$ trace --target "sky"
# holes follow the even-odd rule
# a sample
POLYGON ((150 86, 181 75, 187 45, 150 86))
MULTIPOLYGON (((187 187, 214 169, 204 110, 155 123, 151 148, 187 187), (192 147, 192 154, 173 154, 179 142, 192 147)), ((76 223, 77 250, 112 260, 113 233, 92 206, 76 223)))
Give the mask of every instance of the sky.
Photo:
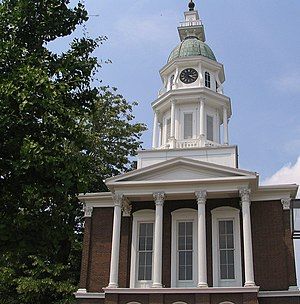
MULTIPOLYGON (((300 183, 300 17, 300 0, 196 0, 195 3, 205 27, 207 42, 214 52, 218 61, 224 64, 226 77, 224 85, 225 93, 232 101, 233 114, 229 125, 230 143, 238 145, 239 151, 239 166, 243 169, 259 172, 261 184, 300 183)), ((95 52, 96 56, 104 61, 109 58, 113 64, 104 64, 98 75, 102 83, 117 87, 122 95, 129 101, 138 101, 139 105, 135 109, 136 120, 147 124, 148 130, 143 137, 143 148, 150 148, 151 143, 153 114, 150 104, 156 99, 158 91, 162 85, 158 70, 164 66, 171 51, 179 42, 177 27, 180 21, 184 20, 183 13, 187 8, 188 0, 124 0, 112 1, 81 0, 89 11, 90 19, 84 29, 81 25, 75 33, 76 37, 82 35, 84 31, 92 37, 104 35, 108 37, 108 41, 95 52)), ((57 50, 64 50, 70 39, 59 39, 52 47, 57 50)), ((300 271, 300 244, 297 244, 298 262, 300 271)))

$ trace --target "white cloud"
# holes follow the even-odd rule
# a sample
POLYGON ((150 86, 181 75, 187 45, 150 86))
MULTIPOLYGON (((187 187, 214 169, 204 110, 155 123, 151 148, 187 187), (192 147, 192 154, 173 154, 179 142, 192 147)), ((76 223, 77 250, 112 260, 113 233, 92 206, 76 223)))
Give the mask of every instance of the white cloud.
POLYGON ((296 92, 296 93, 300 92, 300 73, 298 72, 291 72, 288 74, 286 74, 275 80, 275 84, 277 88, 281 91, 296 92))
MULTIPOLYGON (((263 184, 267 185, 274 184, 272 185, 281 184, 300 184, 300 156, 299 156, 295 164, 290 163, 284 166, 280 169, 274 174, 270 177, 263 181, 263 184)), ((299 196, 299 191, 298 194, 299 196)))

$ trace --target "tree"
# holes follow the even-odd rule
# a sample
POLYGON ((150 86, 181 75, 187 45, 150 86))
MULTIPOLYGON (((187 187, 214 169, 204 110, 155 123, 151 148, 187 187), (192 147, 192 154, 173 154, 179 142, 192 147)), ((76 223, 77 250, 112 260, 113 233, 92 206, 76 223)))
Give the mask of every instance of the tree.
POLYGON ((76 27, 88 19, 87 11, 81 3, 71 9, 67 0, 3 0, 0 4, 0 201, 0 303, 73 303, 72 295, 78 281, 81 252, 82 222, 82 206, 76 196, 82 192, 106 190, 103 180, 108 177, 131 169, 131 158, 140 146, 141 133, 145 128, 144 124, 135 123, 132 112, 134 104, 130 104, 113 88, 106 86, 97 87, 93 85, 100 64, 92 54, 97 47, 102 44, 105 37, 96 39, 86 38, 74 39, 69 50, 61 54, 53 53, 47 48, 47 44, 59 37, 63 37, 72 33, 76 27))

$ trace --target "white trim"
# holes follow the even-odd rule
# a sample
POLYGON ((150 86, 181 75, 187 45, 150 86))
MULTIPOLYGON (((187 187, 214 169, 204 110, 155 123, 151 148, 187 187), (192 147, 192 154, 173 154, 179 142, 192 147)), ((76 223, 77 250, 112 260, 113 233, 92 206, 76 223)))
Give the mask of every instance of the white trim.
POLYGON ((105 294, 220 294, 243 293, 256 293, 259 291, 259 287, 255 286, 256 287, 237 287, 231 288, 233 287, 213 288, 118 288, 116 289, 104 288, 105 294))
MULTIPOLYGON (((153 210, 148 209, 144 209, 134 212, 133 214, 132 235, 131 256, 130 278, 130 288, 136 288, 138 287, 137 278, 137 273, 138 269, 137 264, 137 257, 138 235, 138 224, 141 222, 152 222, 154 226, 155 218, 155 211, 153 210)), ((142 287, 149 287, 152 285, 152 281, 145 281, 142 287)), ((153 240, 154 242, 155 231, 153 231, 153 240)), ((153 272, 152 274, 152 279, 153 277, 153 272)))
POLYGON ((300 291, 292 291, 286 290, 284 291, 261 291, 258 293, 258 297, 300 297, 300 291))
POLYGON ((197 235, 197 229, 198 231, 197 224, 197 210, 189 208, 184 208, 175 210, 171 213, 172 219, 172 223, 171 254, 171 288, 182 287, 196 287, 197 285, 198 275, 197 271, 198 267, 197 250, 198 246, 197 235), (178 274, 178 268, 177 245, 177 238, 178 234, 177 227, 177 223, 182 220, 184 221, 186 220, 193 221, 193 281, 186 284, 178 282, 177 278, 178 274))
POLYGON ((78 291, 74 293, 76 299, 104 299, 105 297, 105 293, 97 293, 85 292, 81 292, 79 289, 78 291))
POLYGON ((240 210, 230 207, 222 207, 211 210, 212 218, 212 243, 213 265, 213 283, 214 287, 223 287, 238 286, 242 286, 242 275, 241 252, 240 224, 240 210), (235 262, 235 272, 236 280, 219 280, 219 249, 218 241, 219 237, 218 228, 218 220, 232 219, 234 222, 234 234, 235 252, 234 256, 235 262), (222 286, 220 284, 225 284, 222 286))

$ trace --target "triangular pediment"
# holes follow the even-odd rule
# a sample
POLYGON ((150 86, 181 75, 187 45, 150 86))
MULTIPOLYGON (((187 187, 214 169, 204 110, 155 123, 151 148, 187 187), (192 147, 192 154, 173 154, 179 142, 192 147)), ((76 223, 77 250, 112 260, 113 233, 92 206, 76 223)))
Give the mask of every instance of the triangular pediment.
POLYGON ((177 181, 200 180, 220 179, 244 177, 249 176, 253 177, 257 175, 255 173, 234 168, 222 166, 210 163, 179 157, 144 168, 136 170, 130 172, 107 180, 108 184, 121 182, 160 181, 177 181))

